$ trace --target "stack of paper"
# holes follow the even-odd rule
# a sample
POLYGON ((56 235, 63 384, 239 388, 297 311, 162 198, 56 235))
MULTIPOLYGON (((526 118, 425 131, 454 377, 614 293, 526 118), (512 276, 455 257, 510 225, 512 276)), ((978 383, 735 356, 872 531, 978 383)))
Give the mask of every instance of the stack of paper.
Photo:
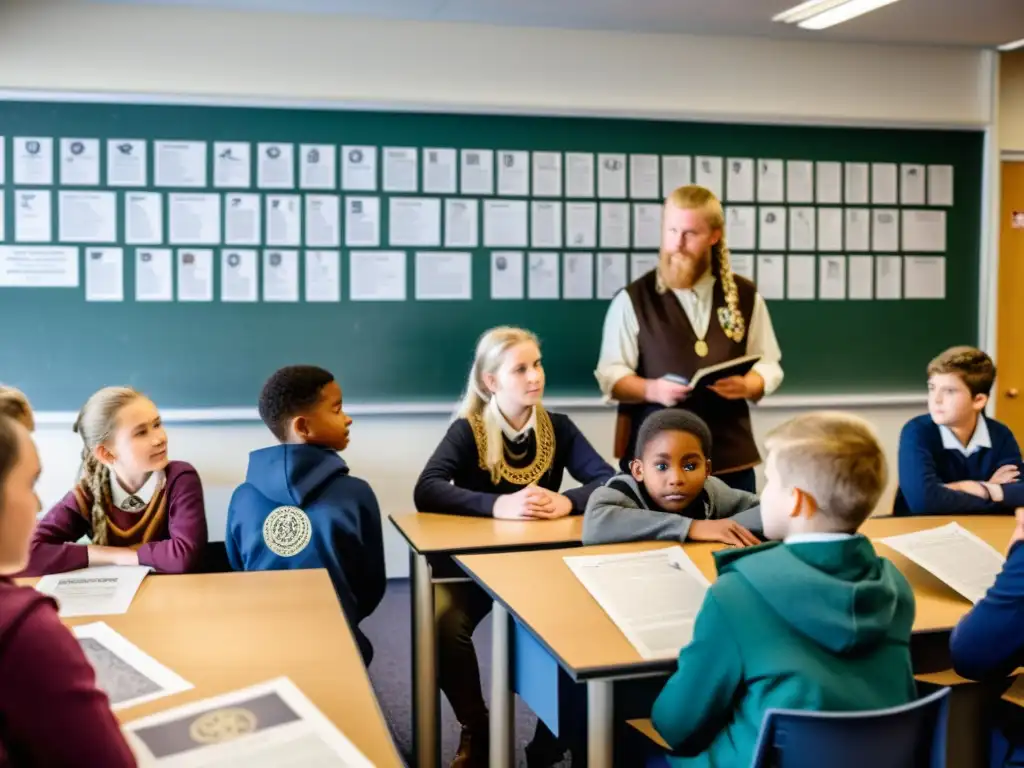
POLYGON ((44 576, 36 583, 36 589, 54 598, 58 603, 60 617, 120 614, 126 613, 144 578, 152 570, 147 566, 103 566, 44 576))

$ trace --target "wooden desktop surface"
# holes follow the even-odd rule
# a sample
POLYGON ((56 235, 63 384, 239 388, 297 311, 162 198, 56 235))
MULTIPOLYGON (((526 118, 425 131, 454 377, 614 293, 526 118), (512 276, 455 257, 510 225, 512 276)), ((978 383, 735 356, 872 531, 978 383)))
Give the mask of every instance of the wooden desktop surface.
MULTIPOLYGON (((339 606, 331 581, 324 570, 281 571, 162 576, 146 576, 127 614, 64 619, 68 626, 102 621, 195 686, 192 690, 116 712, 124 724, 146 715, 283 676, 287 677, 377 766, 403 766, 383 718, 356 645, 339 606)), ((23 579, 18 583, 33 584, 37 579, 23 579)))
POLYGON ((414 550, 421 554, 453 554, 494 549, 513 550, 579 544, 582 539, 582 516, 578 515, 552 520, 503 520, 491 518, 429 513, 405 513, 389 517, 414 550))

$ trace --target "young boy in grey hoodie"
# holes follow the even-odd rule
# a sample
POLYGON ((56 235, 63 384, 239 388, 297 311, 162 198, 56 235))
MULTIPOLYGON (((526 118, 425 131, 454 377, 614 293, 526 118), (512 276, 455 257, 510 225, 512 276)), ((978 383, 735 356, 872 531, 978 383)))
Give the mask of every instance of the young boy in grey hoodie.
POLYGON ((650 540, 720 542, 739 547, 760 544, 760 539, 752 532, 762 530, 759 500, 756 495, 732 488, 711 475, 711 435, 707 424, 692 412, 681 409, 665 409, 654 412, 643 422, 637 437, 636 456, 630 464, 631 473, 617 475, 591 494, 584 514, 583 545, 650 540))

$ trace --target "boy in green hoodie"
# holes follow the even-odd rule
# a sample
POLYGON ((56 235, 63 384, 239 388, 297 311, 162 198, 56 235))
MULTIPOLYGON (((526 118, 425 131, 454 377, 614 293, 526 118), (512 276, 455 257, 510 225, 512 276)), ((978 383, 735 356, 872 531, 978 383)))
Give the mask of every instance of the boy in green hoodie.
POLYGON ((772 542, 740 550, 722 550, 715 555, 718 578, 709 590, 695 624, 692 642, 680 652, 677 669, 656 700, 652 714, 653 725, 674 751, 667 761, 675 768, 720 768, 749 765, 766 709, 775 708, 840 711, 868 710, 905 704, 916 697, 909 647, 915 607, 913 593, 905 578, 889 561, 878 556, 869 540, 857 530, 876 507, 887 480, 887 460, 869 424, 853 416, 824 412, 801 415, 778 427, 767 438, 766 484, 760 500, 764 534, 772 542))

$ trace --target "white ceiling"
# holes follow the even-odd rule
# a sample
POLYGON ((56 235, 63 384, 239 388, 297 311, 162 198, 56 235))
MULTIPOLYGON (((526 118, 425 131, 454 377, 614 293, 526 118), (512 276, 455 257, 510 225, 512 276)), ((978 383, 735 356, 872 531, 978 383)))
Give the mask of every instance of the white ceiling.
POLYGON ((798 39, 990 47, 1024 37, 1024 0, 903 0, 822 32, 812 32, 770 21, 773 15, 797 4, 801 0, 82 0, 86 2, 152 5, 181 5, 240 10, 304 13, 331 13, 398 19, 473 22, 521 26, 716 35, 762 36, 798 39))

